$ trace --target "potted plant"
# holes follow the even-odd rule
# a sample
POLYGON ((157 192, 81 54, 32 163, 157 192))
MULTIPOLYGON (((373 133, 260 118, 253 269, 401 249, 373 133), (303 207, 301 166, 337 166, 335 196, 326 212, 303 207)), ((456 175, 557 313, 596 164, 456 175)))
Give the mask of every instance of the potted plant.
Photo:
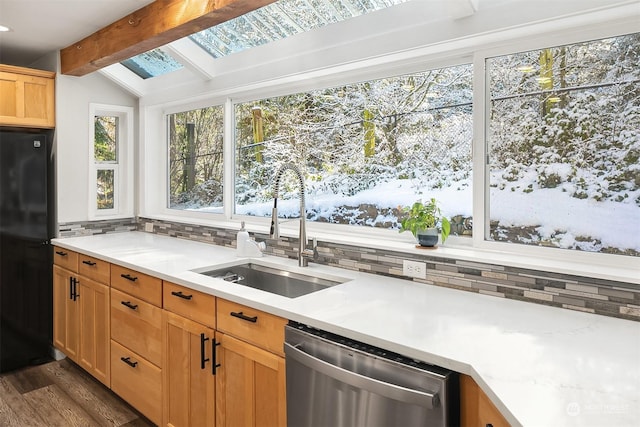
POLYGON ((426 204, 421 201, 416 201, 413 205, 402 208, 402 211, 405 215, 401 222, 400 232, 410 231, 417 240, 420 246, 431 247, 436 246, 438 239, 438 225, 440 228, 440 235, 444 244, 450 232, 450 223, 448 219, 442 215, 435 198, 431 198, 426 204))

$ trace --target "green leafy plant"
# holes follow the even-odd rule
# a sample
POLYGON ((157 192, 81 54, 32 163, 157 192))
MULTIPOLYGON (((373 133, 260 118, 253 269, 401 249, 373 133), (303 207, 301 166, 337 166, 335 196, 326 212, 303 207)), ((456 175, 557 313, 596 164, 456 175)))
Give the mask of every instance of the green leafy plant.
POLYGON ((421 201, 416 201, 413 205, 402 208, 402 213, 405 215, 401 221, 401 226, 399 232, 409 231, 417 238, 418 232, 431 228, 435 228, 440 224, 442 242, 445 242, 450 232, 450 221, 442 214, 435 198, 431 198, 426 204, 421 201))

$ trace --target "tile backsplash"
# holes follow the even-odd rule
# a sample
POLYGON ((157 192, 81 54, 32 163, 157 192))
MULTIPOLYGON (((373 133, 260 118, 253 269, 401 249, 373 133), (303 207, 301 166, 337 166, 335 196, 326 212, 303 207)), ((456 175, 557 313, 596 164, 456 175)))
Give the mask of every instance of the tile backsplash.
POLYGON ((127 219, 110 220, 90 221, 63 223, 58 223, 58 234, 59 238, 70 237, 86 236, 88 235, 114 233, 116 232, 133 231, 137 230, 137 223, 136 218, 125 218, 127 219))
MULTIPOLYGON (((640 321, 640 287, 636 284, 498 265, 429 256, 369 248, 318 241, 319 258, 317 262, 348 269, 407 279, 402 273, 403 260, 413 260, 427 263, 427 279, 409 279, 422 283, 546 305, 631 320, 640 321)), ((230 247, 235 247, 235 238, 237 231, 213 227, 142 218, 125 220, 88 222, 68 224, 60 224, 60 237, 66 237, 136 230, 143 231, 146 223, 153 223, 153 233, 230 247)), ((297 258, 297 239, 282 237, 276 241, 269 239, 266 252, 272 255, 293 258, 297 258)), ((258 240, 266 240, 268 235, 254 234, 258 240)))

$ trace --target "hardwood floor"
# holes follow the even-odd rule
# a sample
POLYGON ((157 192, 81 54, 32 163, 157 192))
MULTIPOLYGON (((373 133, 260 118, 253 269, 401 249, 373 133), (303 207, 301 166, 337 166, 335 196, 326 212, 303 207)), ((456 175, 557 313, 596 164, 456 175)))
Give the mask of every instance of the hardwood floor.
POLYGON ((0 426, 5 427, 87 427, 98 426, 149 427, 154 425, 107 388, 69 360, 64 359, 37 366, 30 367, 0 375, 0 426))

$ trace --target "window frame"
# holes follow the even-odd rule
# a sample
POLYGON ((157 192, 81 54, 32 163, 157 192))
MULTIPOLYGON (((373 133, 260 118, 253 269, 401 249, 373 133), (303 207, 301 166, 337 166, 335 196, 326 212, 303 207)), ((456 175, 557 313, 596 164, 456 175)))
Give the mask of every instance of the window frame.
MULTIPOLYGON (((428 254, 433 256, 535 269, 615 280, 640 282, 635 275, 640 268, 640 260, 629 256, 532 246, 486 240, 489 225, 487 220, 489 205, 486 131, 489 107, 485 61, 490 57, 616 36, 639 31, 628 24, 621 25, 610 17, 588 18, 590 19, 540 23, 490 34, 473 42, 452 41, 444 44, 451 47, 448 53, 443 53, 444 48, 398 54, 391 53, 385 56, 363 61, 345 68, 339 66, 282 77, 277 79, 239 87, 219 89, 178 101, 160 102, 155 98, 146 107, 142 102, 141 111, 147 118, 141 137, 149 150, 153 145, 151 140, 168 142, 166 135, 166 115, 172 112, 224 102, 225 108, 224 152, 224 214, 204 214, 196 212, 177 212, 166 209, 166 190, 162 205, 148 198, 150 189, 141 184, 141 192, 147 193, 140 214, 148 217, 238 230, 240 221, 245 221, 250 232, 268 234, 270 219, 233 214, 235 153, 234 116, 235 104, 252 100, 394 75, 420 70, 470 63, 473 67, 473 141, 472 145, 473 179, 473 238, 450 236, 445 246, 428 254), (153 129, 153 124, 160 124, 160 129, 153 129)), ((324 241, 352 244, 414 254, 425 254, 407 243, 414 242, 410 234, 376 228, 307 222, 308 236, 321 236, 324 241)), ((282 222, 281 235, 289 237, 298 237, 297 220, 282 222)), ((155 180, 157 176, 144 171, 144 181, 155 180)), ((166 185, 166 171, 162 181, 166 185)), ((155 154, 148 157, 157 158, 155 154)))
POLYGON ((553 47, 586 42, 638 32, 629 28, 615 28, 614 23, 596 27, 593 31, 579 31, 571 29, 553 34, 546 34, 535 37, 514 39, 497 47, 489 47, 477 50, 474 55, 474 73, 478 70, 482 70, 482 74, 474 77, 482 81, 482 87, 478 87, 474 82, 474 131, 478 131, 474 140, 474 173, 478 174, 477 180, 475 174, 473 184, 482 183, 482 186, 474 185, 474 205, 473 218, 474 224, 473 239, 473 247, 485 251, 511 254, 515 257, 529 257, 543 262, 547 265, 560 265, 567 263, 580 266, 587 271, 593 268, 619 269, 640 268, 640 257, 550 247, 493 241, 489 239, 490 195, 489 143, 488 132, 490 121, 491 102, 489 90, 489 75, 484 67, 488 58, 553 47))
POLYGON ((89 108, 89 175, 88 179, 89 205, 89 220, 121 219, 134 216, 134 161, 133 157, 134 149, 134 131, 133 127, 134 119, 134 111, 132 107, 125 106, 90 103, 89 108), (95 116, 105 116, 118 117, 118 130, 116 162, 97 162, 95 158, 95 116), (112 170, 114 174, 114 207, 110 209, 98 209, 97 202, 97 174, 98 170, 112 170))

